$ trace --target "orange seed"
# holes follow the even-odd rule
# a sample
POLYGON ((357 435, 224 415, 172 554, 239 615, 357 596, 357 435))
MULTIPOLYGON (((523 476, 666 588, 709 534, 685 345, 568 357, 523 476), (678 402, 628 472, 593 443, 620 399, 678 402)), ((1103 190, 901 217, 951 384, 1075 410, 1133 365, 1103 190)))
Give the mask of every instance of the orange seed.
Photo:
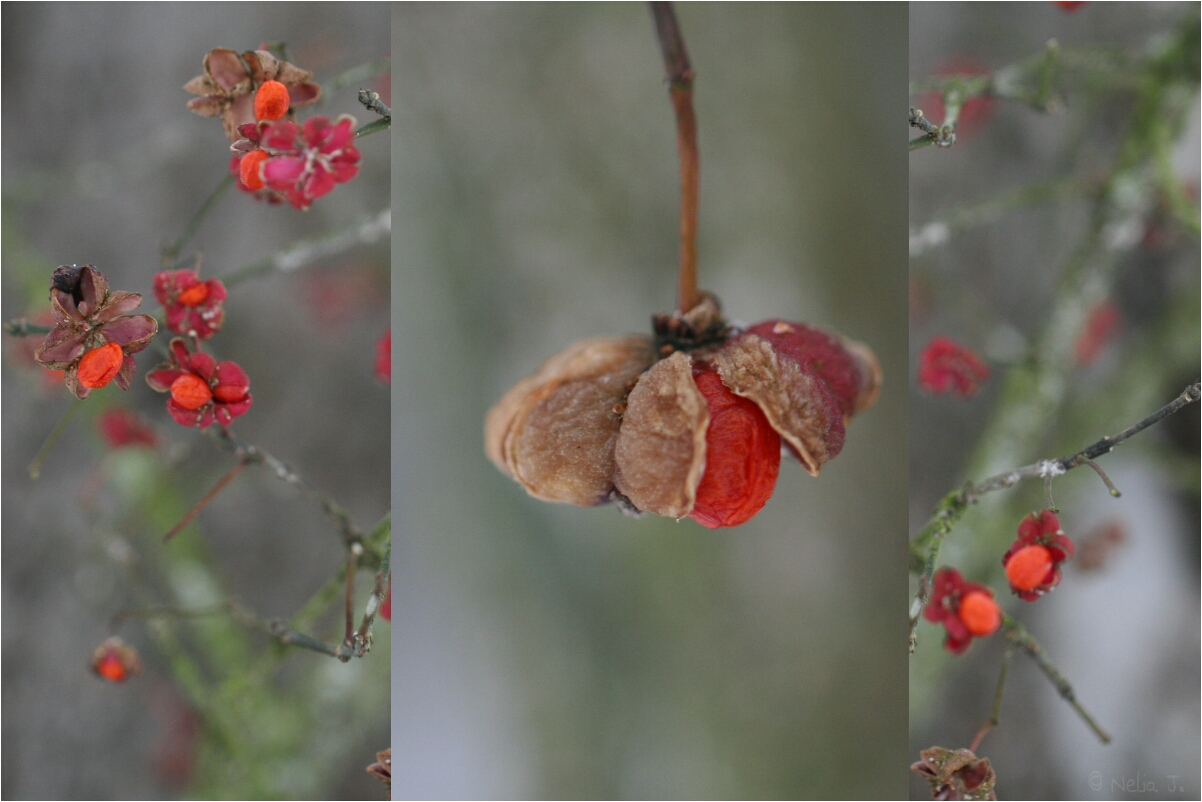
POLYGON ((267 80, 259 88, 254 99, 254 113, 256 120, 277 120, 281 118, 287 113, 290 103, 289 93, 284 84, 274 80, 267 80))
POLYGON ((1030 591, 1044 582, 1053 563, 1051 555, 1047 548, 1041 545, 1030 545, 1019 550, 1012 555, 1006 566, 1006 575, 1013 588, 1023 591, 1030 591))
POLYGON ((207 283, 202 282, 193 285, 182 291, 178 295, 178 301, 185 306, 193 307, 202 304, 208 297, 211 292, 207 283))
POLYGON ((252 191, 261 189, 266 185, 260 174, 260 166, 270 156, 265 150, 255 150, 245 154, 239 164, 239 177, 243 184, 252 191))
POLYGON ((993 633, 1000 626, 1001 616, 998 605, 989 594, 981 591, 970 591, 961 600, 958 615, 966 627, 974 636, 983 637, 993 633))
POLYGON ((206 382, 196 375, 189 373, 184 373, 173 381, 170 388, 171 398, 182 408, 190 411, 198 409, 208 403, 212 397, 212 391, 206 382))
POLYGON ((97 389, 105 386, 114 379, 121 369, 124 359, 124 354, 121 346, 115 343, 107 343, 84 354, 79 361, 77 369, 77 377, 80 384, 89 389, 97 389))

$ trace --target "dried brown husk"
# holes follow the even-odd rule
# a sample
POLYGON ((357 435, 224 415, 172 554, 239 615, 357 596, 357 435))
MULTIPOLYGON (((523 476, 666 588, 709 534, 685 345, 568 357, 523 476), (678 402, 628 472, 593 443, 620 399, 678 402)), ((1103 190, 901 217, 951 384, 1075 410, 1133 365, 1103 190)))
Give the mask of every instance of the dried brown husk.
POLYGON ((759 406, 772 426, 792 449, 794 454, 811 475, 817 476, 821 465, 836 455, 842 444, 843 424, 837 409, 819 386, 818 380, 803 371, 794 360, 780 357, 770 343, 756 335, 746 335, 730 341, 708 358, 725 386, 737 395, 749 398, 759 406))
POLYGON ((607 501, 613 488, 614 450, 626 398, 641 373, 655 362, 656 354, 651 338, 635 335, 624 337, 600 337, 583 340, 547 360, 534 375, 519 381, 488 413, 485 424, 485 453, 498 468, 519 482, 534 498, 589 507, 607 501))
POLYGON ((683 518, 691 512, 696 500, 696 491, 705 467, 706 437, 709 421, 707 405, 693 378, 691 357, 682 352, 677 352, 654 365, 644 373, 630 394, 615 447, 616 472, 614 486, 638 509, 673 518, 683 518))

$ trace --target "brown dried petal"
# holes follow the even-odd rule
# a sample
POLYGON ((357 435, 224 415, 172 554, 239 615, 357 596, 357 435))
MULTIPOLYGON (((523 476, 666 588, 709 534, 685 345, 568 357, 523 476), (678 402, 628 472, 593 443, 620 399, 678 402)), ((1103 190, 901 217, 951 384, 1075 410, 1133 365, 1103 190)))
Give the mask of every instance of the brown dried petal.
POLYGON ((228 107, 230 102, 227 97, 220 95, 208 95, 201 97, 192 99, 186 104, 188 109, 201 116, 210 117, 215 117, 220 115, 228 107))
POLYGON ((124 353, 128 355, 143 350, 157 332, 158 326, 157 320, 149 315, 142 314, 121 317, 103 326, 100 330, 103 334, 107 342, 113 342, 122 346, 124 353))
POLYGON ((309 70, 304 70, 289 62, 285 61, 279 63, 275 79, 289 87, 307 82, 313 77, 313 72, 309 70))
POLYGON ((250 74, 254 85, 258 86, 265 81, 275 79, 279 69, 279 60, 270 51, 264 50, 245 51, 242 55, 250 69, 250 74))
POLYGON ((794 360, 778 358, 770 343, 755 335, 745 335, 729 342, 710 357, 725 386, 736 394, 750 399, 758 404, 772 426, 792 449, 810 475, 817 476, 821 465, 836 455, 842 446, 843 422, 828 393, 823 393, 815 378, 803 373, 794 360))
POLYGON ((51 331, 41 345, 35 350, 34 357, 37 362, 51 369, 60 370, 65 369, 82 355, 84 351, 84 343, 88 335, 87 330, 78 330, 70 327, 58 326, 51 331))
POLYGON ((201 74, 189 80, 183 87, 184 90, 197 95, 206 95, 217 94, 222 90, 205 74, 201 74))
POLYGON ((545 500, 587 506, 603 503, 609 497, 614 469, 613 452, 621 419, 614 407, 623 403, 633 382, 656 359, 651 339, 641 336, 617 337, 600 337, 581 341, 549 359, 536 373, 520 381, 489 411, 485 424, 485 448, 490 459, 498 468, 521 483, 530 495, 545 500))
POLYGON ((223 129, 231 142, 237 142, 241 137, 237 129, 243 125, 255 122, 253 107, 254 95, 246 94, 236 98, 226 106, 222 113, 223 129))
POLYGON ((293 108, 298 108, 310 105, 318 101, 321 96, 321 88, 318 84, 311 82, 303 82, 298 84, 288 86, 290 105, 293 108))
POLYGON ((81 400, 85 399, 91 392, 91 389, 78 382, 77 363, 73 363, 65 369, 64 378, 64 383, 67 389, 76 397, 81 400))
POLYGON ((219 88, 220 90, 229 94, 240 94, 249 91, 250 85, 250 78, 237 52, 228 48, 219 47, 212 50, 205 57, 203 63, 205 72, 219 88))
POLYGON ((94 323, 102 324, 124 315, 128 314, 141 305, 142 299, 141 294, 127 291, 115 291, 110 293, 93 319, 94 323))
POLYGON ((641 378, 629 396, 615 448, 615 487, 639 509, 674 518, 683 518, 691 512, 696 500, 696 491, 705 467, 706 443, 709 415, 705 399, 693 379, 691 359, 684 353, 678 352, 652 366, 641 378))

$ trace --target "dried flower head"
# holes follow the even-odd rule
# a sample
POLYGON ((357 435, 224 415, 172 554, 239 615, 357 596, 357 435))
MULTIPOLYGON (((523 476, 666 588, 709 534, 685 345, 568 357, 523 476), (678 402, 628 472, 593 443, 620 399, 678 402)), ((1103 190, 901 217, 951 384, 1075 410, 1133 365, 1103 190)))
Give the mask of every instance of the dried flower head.
POLYGON ((1028 514, 1020 523, 1017 538, 1002 559, 1012 591, 1025 601, 1033 601, 1056 586, 1061 578, 1061 564, 1073 556, 1074 545, 1061 529, 1057 515, 1049 510, 1028 514))
POLYGON ((86 398, 89 393, 114 381, 126 391, 137 369, 132 354, 143 350, 157 331, 158 325, 154 318, 145 314, 128 314, 141 305, 142 295, 123 291, 110 292, 106 278, 93 266, 63 265, 53 272, 50 296, 55 326, 35 352, 36 361, 49 369, 65 371, 64 380, 68 389, 79 398, 86 398))
POLYGON ((869 349, 802 324, 770 320, 740 332, 727 326, 713 297, 709 296, 685 316, 656 316, 654 336, 602 337, 582 341, 548 360, 535 374, 519 382, 488 413, 485 429, 486 451, 492 461, 536 498, 585 506, 614 501, 625 509, 679 518, 690 516, 709 528, 739 525, 754 516, 773 493, 782 447, 813 475, 842 448, 846 421, 872 403, 880 383, 880 371, 869 349))
POLYGON ((342 115, 332 123, 324 116, 312 117, 300 125, 288 120, 243 125, 238 130, 241 137, 230 148, 237 154, 241 154, 237 172, 239 186, 249 192, 269 190, 299 209, 307 209, 314 200, 330 192, 339 183, 350 181, 357 175, 360 153, 354 145, 356 120, 350 115, 342 115))
POLYGON ((968 398, 975 394, 981 383, 990 376, 990 370, 975 352, 947 337, 940 336, 932 339, 920 356, 918 379, 920 387, 928 392, 938 394, 953 392, 963 398, 968 398))
POLYGON ((136 650, 126 644, 121 638, 115 636, 107 639, 93 650, 91 657, 91 667, 96 674, 109 682, 120 683, 140 673, 142 669, 142 663, 136 650))
POLYGON ((955 654, 961 654, 970 646, 973 637, 986 637, 996 631, 1001 625, 1001 612, 990 589, 982 585, 964 580, 958 570, 944 566, 934 574, 932 593, 923 615, 930 622, 943 624, 947 633, 944 643, 945 648, 955 654))
POLYGON ((249 392, 249 380, 242 368, 232 361, 217 361, 210 355, 201 351, 191 352, 183 338, 173 338, 169 344, 171 359, 147 374, 147 383, 154 390, 171 394, 166 404, 170 415, 179 425, 205 428, 214 424, 229 425, 233 419, 247 412, 254 400, 249 392))
POLYGON ((202 281, 195 271, 186 269, 171 271, 160 271, 153 279, 153 290, 156 298, 165 310, 167 328, 176 333, 189 335, 201 339, 208 339, 220 329, 224 321, 223 303, 227 296, 226 290, 222 282, 215 278, 202 281))
POLYGON ((272 120, 292 116, 294 109, 314 104, 321 96, 321 87, 311 81, 312 72, 301 69, 263 49, 240 53, 228 48, 218 47, 209 52, 203 60, 204 73, 190 80, 184 87, 186 91, 200 96, 188 102, 188 108, 201 116, 221 118, 225 132, 230 141, 238 140, 238 127, 262 119, 272 120), (256 112, 275 113, 282 104, 284 111, 277 116, 256 116, 256 112), (264 85, 268 86, 262 102, 258 99, 264 85), (279 87, 286 91, 280 96, 279 87))
POLYGON ((921 775, 930 782, 933 800, 996 800, 996 775, 987 758, 979 758, 969 749, 950 750, 942 747, 933 747, 920 752, 921 760, 911 765, 911 770, 921 775))

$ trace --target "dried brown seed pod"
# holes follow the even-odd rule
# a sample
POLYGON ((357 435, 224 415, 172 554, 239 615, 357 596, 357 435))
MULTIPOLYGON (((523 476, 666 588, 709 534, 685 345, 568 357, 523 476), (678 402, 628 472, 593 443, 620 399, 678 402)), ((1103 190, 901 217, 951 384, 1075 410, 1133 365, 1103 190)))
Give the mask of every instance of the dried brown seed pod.
POLYGON ((813 475, 842 449, 847 421, 874 402, 882 379, 878 363, 869 348, 804 324, 769 320, 741 332, 732 331, 722 318, 716 300, 708 294, 690 314, 654 317, 655 340, 639 336, 588 339, 551 358, 534 374, 514 386, 488 414, 484 431, 489 459, 537 498, 586 506, 617 500, 626 508, 677 518, 692 515, 709 527, 737 525, 753 516, 770 496, 776 479, 781 445, 813 475), (720 409, 720 422, 711 424, 720 409))
POLYGON ((649 337, 633 335, 626 337, 601 337, 583 340, 547 360, 537 372, 516 384, 488 413, 485 425, 486 454, 499 469, 519 482, 533 497, 587 507, 606 502, 613 487, 613 451, 622 417, 614 411, 615 405, 625 404, 630 385, 656 360, 654 346, 649 337))

